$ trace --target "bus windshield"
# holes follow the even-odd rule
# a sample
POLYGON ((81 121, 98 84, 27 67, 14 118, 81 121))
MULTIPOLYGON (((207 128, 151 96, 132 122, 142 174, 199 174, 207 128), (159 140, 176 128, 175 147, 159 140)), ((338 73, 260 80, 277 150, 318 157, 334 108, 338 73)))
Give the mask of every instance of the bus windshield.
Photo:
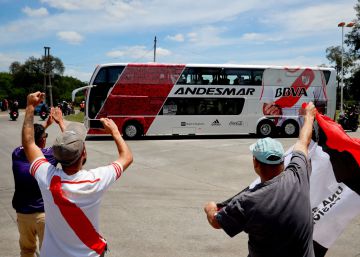
POLYGON ((88 113, 88 117, 92 119, 96 117, 96 115, 99 111, 105 100, 106 99, 110 89, 111 89, 118 79, 124 68, 124 66, 110 66, 106 67, 101 67, 92 83, 96 87, 91 88, 89 96, 88 107, 89 105, 88 113))

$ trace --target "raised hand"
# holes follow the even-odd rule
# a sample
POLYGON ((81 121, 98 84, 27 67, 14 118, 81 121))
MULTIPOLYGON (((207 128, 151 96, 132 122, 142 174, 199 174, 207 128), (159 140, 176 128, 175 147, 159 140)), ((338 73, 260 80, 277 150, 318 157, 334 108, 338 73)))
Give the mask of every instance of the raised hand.
POLYGON ((119 132, 118 128, 114 121, 112 119, 106 118, 101 118, 100 120, 102 123, 106 132, 112 135, 114 135, 114 133, 119 132))
POLYGON ((29 94, 27 97, 27 106, 31 106, 35 107, 43 101, 44 101, 45 97, 45 93, 43 93, 39 91, 37 91, 37 92, 29 94))
POLYGON ((63 121, 63 117, 61 109, 58 107, 54 108, 52 108, 51 111, 51 115, 55 122, 58 124, 63 121))
POLYGON ((308 115, 312 117, 315 117, 317 109, 316 111, 316 109, 313 103, 314 102, 310 102, 306 105, 305 109, 306 115, 308 115))

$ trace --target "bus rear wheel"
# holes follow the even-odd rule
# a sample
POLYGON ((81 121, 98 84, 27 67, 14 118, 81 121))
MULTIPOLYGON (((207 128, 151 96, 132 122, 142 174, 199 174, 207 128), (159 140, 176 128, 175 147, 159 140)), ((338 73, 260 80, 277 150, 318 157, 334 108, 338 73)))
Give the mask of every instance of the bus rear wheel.
POLYGON ((298 122, 297 122, 294 120, 286 120, 282 125, 281 127, 281 131, 284 136, 289 137, 297 137, 299 133, 299 127, 298 122))
POLYGON ((260 122, 257 127, 257 135, 261 137, 270 137, 274 135, 275 133, 276 128, 273 122, 269 120, 264 120, 260 122))
POLYGON ((129 139, 135 139, 139 138, 142 134, 142 129, 140 124, 136 122, 128 122, 124 125, 123 130, 123 134, 124 138, 129 139))

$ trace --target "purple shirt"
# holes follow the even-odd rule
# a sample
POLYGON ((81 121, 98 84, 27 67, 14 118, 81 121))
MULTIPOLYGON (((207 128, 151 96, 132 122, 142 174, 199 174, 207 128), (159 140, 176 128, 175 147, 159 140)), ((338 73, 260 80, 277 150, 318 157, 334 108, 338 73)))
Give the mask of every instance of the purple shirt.
MULTIPOLYGON (((41 193, 37 182, 34 177, 32 177, 29 171, 30 165, 25 155, 23 147, 18 147, 13 151, 12 156, 12 166, 14 178, 15 186, 15 190, 14 195, 12 201, 12 205, 16 212, 26 214, 34 213, 39 212, 44 212, 44 205, 41 193)), ((57 162, 53 155, 53 151, 51 147, 41 149, 45 157, 52 165, 56 166, 57 162)))

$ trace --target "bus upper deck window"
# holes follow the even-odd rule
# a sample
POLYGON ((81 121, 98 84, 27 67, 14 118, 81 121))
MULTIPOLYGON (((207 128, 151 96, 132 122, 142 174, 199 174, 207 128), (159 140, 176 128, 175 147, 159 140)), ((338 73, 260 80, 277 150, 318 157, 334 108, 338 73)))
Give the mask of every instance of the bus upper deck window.
POLYGON ((325 78, 326 84, 328 84, 331 73, 330 71, 326 70, 324 70, 323 73, 325 78))
POLYGON ((119 77, 122 72, 124 68, 123 66, 118 66, 120 67, 110 67, 108 70, 108 81, 110 84, 114 84, 119 78, 119 77))
POLYGON ((105 83, 106 81, 106 69, 102 68, 98 73, 94 81, 94 83, 95 85, 101 83, 105 83))
POLYGON ((264 70, 255 70, 253 71, 254 85, 262 85, 262 78, 264 70))

